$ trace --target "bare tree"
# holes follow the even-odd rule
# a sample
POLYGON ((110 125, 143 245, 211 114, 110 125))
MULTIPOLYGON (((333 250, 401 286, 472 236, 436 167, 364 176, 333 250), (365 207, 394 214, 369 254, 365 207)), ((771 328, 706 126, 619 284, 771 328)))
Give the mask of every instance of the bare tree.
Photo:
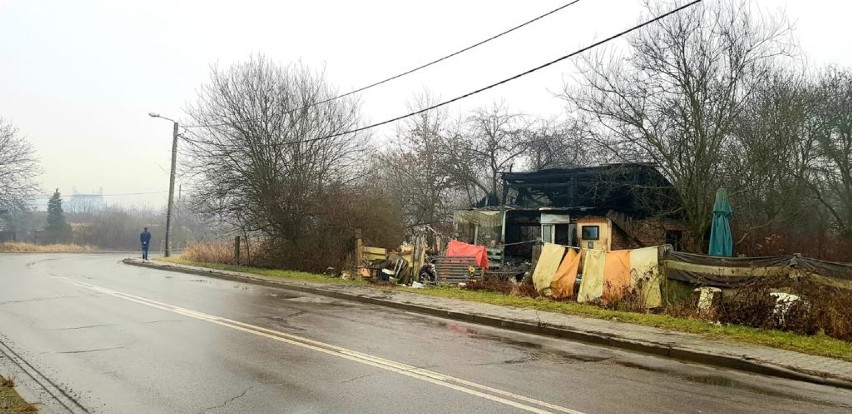
MULTIPOLYGON (((449 193, 454 185, 453 177, 446 167, 445 149, 448 123, 447 112, 442 109, 426 112, 407 119, 398 130, 396 139, 392 147, 381 156, 385 174, 382 178, 399 198, 404 210, 405 221, 408 226, 433 225, 445 222, 450 218, 449 193)), ((426 92, 415 97, 409 105, 409 109, 415 110, 435 104, 436 98, 426 92)))
POLYGON ((839 234, 846 239, 852 238, 852 75, 849 71, 830 68, 823 73, 819 81, 819 95, 820 103, 816 113, 818 125, 817 144, 818 157, 814 167, 816 173, 813 187, 815 195, 829 212, 839 234))
POLYGON ((814 207, 808 185, 816 152, 816 137, 813 116, 817 101, 814 89, 804 72, 779 67, 775 72, 758 80, 756 86, 736 120, 732 139, 725 150, 725 180, 732 189, 731 195, 737 199, 737 213, 735 219, 741 232, 738 241, 746 240, 752 233, 764 229, 773 230, 777 227, 805 229, 804 222, 812 219, 814 207))
POLYGON ((582 129, 577 121, 566 122, 550 119, 540 119, 531 123, 528 129, 524 132, 527 150, 524 157, 528 168, 534 171, 551 168, 569 168, 590 164, 588 144, 583 138, 582 129))
POLYGON ((459 186, 466 188, 473 187, 481 191, 487 205, 499 205, 502 201, 501 172, 511 171, 527 148, 525 133, 527 126, 526 116, 510 112, 506 103, 494 103, 491 107, 477 109, 467 119, 461 132, 449 136, 444 148, 447 164, 459 186))
POLYGON ((38 189, 35 179, 40 172, 38 163, 33 147, 19 132, 13 125, 4 119, 0 117, 0 211, 13 211, 26 209, 28 199, 34 195, 38 189))
MULTIPOLYGON (((628 38, 629 52, 623 55, 607 52, 588 57, 578 65, 582 72, 579 89, 566 86, 563 96, 575 110, 596 122, 585 132, 614 159, 626 161, 649 161, 655 164, 677 189, 683 207, 686 224, 698 248, 712 216, 712 198, 718 185, 722 184, 724 150, 746 97, 752 93, 756 80, 768 74, 775 58, 788 52, 789 46, 785 41, 789 32, 785 20, 755 16, 749 1, 704 3, 669 17, 628 38)), ((657 15, 670 8, 670 1, 645 5, 650 14, 657 15)))
POLYGON ((201 128, 187 136, 189 163, 196 178, 194 192, 200 209, 245 231, 260 231, 294 255, 301 251, 300 243, 317 223, 316 211, 328 189, 354 178, 363 157, 367 136, 346 132, 359 126, 360 119, 357 103, 350 99, 329 99, 337 95, 320 74, 300 65, 283 66, 272 62, 260 55, 226 69, 212 68, 210 81, 201 87, 197 101, 188 108, 188 113, 201 128))

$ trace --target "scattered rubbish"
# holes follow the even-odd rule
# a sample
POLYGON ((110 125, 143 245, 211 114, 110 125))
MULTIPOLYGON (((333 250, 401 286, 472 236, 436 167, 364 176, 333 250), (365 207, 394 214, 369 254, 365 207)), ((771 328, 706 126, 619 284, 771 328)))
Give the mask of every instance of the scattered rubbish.
POLYGON ((435 283, 437 282, 434 258, 430 257, 425 259, 422 267, 418 270, 418 280, 421 284, 424 283, 435 283))
POLYGON ((769 294, 775 299, 774 315, 778 318, 780 323, 783 323, 786 315, 795 304, 801 300, 800 296, 781 292, 773 292, 769 294))
POLYGON ((697 305, 699 312, 704 313, 711 312, 721 300, 722 290, 714 287, 701 287, 694 289, 694 292, 698 293, 698 298, 697 305))
POLYGON ((389 281, 390 278, 395 274, 394 270, 386 268, 382 268, 380 272, 380 279, 383 281, 389 281))

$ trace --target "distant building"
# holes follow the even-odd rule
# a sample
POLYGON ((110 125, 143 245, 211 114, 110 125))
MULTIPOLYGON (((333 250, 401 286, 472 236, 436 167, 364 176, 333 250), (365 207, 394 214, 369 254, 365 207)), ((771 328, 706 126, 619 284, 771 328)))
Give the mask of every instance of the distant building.
POLYGON ((97 193, 79 193, 75 190, 68 200, 63 205, 65 211, 71 213, 87 213, 97 211, 103 209, 105 206, 102 189, 97 193))

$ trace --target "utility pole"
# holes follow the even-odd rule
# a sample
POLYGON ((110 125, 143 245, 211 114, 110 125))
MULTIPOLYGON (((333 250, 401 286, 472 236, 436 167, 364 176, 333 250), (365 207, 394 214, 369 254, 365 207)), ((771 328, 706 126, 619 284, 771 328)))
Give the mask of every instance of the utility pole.
POLYGON ((170 257, 170 242, 171 220, 173 208, 174 196, 174 187, 176 168, 177 147, 179 132, 179 126, 178 122, 170 118, 164 117, 157 113, 153 112, 149 112, 148 115, 153 118, 161 118, 173 122, 173 139, 172 150, 171 167, 167 211, 166 226, 164 244, 164 257, 170 257))
POLYGON ((177 152, 178 134, 179 126, 178 122, 173 121, 173 138, 172 151, 171 166, 169 190, 165 236, 165 240, 164 257, 170 257, 170 239, 171 221, 173 209, 174 189, 176 169, 176 160, 177 152))

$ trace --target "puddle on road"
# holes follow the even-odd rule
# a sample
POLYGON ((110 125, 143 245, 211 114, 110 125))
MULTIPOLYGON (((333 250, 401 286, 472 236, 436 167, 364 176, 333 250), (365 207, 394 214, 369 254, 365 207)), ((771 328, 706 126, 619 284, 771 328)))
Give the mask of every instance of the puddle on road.
POLYGON ((612 363, 623 367, 658 373, 677 378, 690 382, 700 384, 734 389, 765 396, 810 403, 822 406, 843 407, 828 402, 776 390, 745 383, 720 375, 693 375, 668 369, 653 367, 627 361, 619 360, 613 360, 612 363))
POLYGON ((296 294, 281 292, 278 292, 274 293, 268 294, 269 297, 280 299, 288 299, 286 300, 299 298, 302 296, 296 294))
POLYGON ((524 352, 525 356, 519 358, 502 361, 506 364, 520 364, 544 359, 558 363, 597 362, 608 360, 609 356, 599 356, 576 353, 547 347, 539 343, 520 340, 505 336, 482 332, 474 328, 454 323, 442 321, 435 321, 435 324, 456 333, 462 334, 471 339, 488 341, 503 344, 524 352))
POLYGON ((473 339, 479 339, 503 343, 513 347, 525 350, 539 350, 544 349, 542 344, 518 340, 492 334, 476 333, 472 333, 468 336, 473 339))
POLYGON ((506 360, 502 361, 503 364, 511 365, 516 364, 522 364, 528 362, 537 361, 535 360, 538 360, 531 355, 527 355, 529 356, 514 359, 506 360))
POLYGON ((289 320, 289 318, 296 317, 307 312, 296 312, 296 313, 289 315, 286 317, 270 316, 266 316, 262 318, 270 321, 274 324, 276 328, 290 331, 295 332, 304 332, 306 329, 293 325, 289 320))
POLYGON ((614 360, 612 363, 623 367, 643 370, 653 372, 661 372, 659 373, 665 372, 664 370, 628 361, 618 360, 614 360))
POLYGON ((688 381, 696 383, 717 386, 726 387, 730 387, 739 386, 738 382, 733 380, 729 378, 718 376, 679 376, 688 381))
POLYGON ((353 305, 335 299, 331 299, 323 297, 315 296, 298 296, 290 298, 285 298, 287 301, 314 305, 323 307, 348 308, 353 307, 353 305))

